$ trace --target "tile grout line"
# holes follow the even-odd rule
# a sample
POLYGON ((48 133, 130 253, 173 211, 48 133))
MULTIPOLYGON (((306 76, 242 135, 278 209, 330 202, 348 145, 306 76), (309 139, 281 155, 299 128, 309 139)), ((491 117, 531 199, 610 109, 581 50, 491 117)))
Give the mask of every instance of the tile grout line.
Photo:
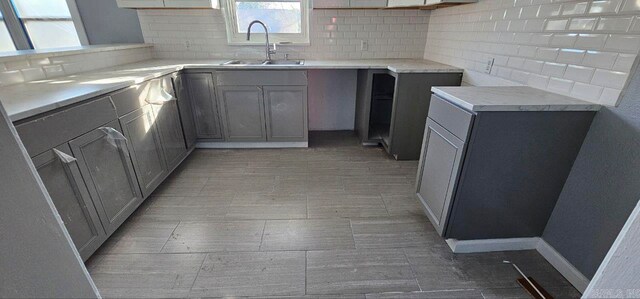
POLYGON ((307 287, 308 285, 308 251, 305 251, 305 295, 308 295, 307 287))
POLYGON ((262 248, 264 237, 264 236, 266 229, 266 224, 268 220, 264 220, 263 230, 262 231, 260 243, 258 247, 258 252, 265 252, 267 251, 263 251, 262 248))
POLYGON ((210 254, 211 253, 205 253, 202 261, 200 267, 199 267, 193 282, 190 288, 189 289, 189 293, 193 292, 193 287, 194 287, 197 280, 200 274, 204 264, 207 258, 210 254))
POLYGON ((162 254, 165 247, 168 243, 177 229, 178 227, 182 222, 180 219, 178 222, 165 242, 158 253, 162 254))

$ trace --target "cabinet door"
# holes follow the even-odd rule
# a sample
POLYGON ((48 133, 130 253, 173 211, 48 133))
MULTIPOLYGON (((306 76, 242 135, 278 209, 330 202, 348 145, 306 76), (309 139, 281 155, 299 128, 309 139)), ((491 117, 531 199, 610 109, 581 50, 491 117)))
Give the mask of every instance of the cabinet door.
POLYGON ((137 207, 143 200, 129 155, 129 150, 126 138, 122 135, 120 125, 116 120, 104 126, 81 136, 69 142, 73 155, 77 158, 80 171, 107 235, 113 233, 137 207))
POLYGON ((197 134, 197 138, 206 139, 223 139, 223 135, 221 127, 219 112, 218 103, 213 82, 213 77, 211 73, 194 73, 184 75, 185 82, 192 107, 196 130, 197 134))
POLYGON ((33 158, 33 162, 63 222, 83 260, 87 260, 103 242, 106 238, 106 235, 79 170, 77 160, 71 156, 71 149, 65 144, 53 150, 47 151, 33 158))
POLYGON ((219 97, 226 138, 229 141, 266 141, 266 134, 264 114, 264 110, 263 95, 261 87, 255 86, 222 86, 218 87, 218 97, 219 97))
POLYGON ((130 153, 136 173, 137 178, 144 197, 150 195, 166 176, 168 169, 165 160, 160 136, 158 128, 158 120, 149 104, 120 118, 120 123, 123 129, 123 133, 128 140, 131 151, 130 153))
POLYGON ((184 77, 186 75, 179 75, 174 78, 174 87, 177 95, 178 101, 177 103, 180 115, 183 133, 185 140, 186 146, 189 150, 195 146, 197 138, 197 134, 193 115, 192 102, 189 96, 186 85, 184 77))
POLYGON ((422 153, 417 182, 417 196, 422 203, 427 213, 428 218, 432 221, 438 232, 442 235, 446 224, 446 220, 448 215, 454 194, 463 158, 464 142, 459 139, 429 118, 428 117, 424 136, 422 153))
POLYGON ((307 100, 307 86, 264 86, 264 104, 266 112, 266 118, 267 140, 272 141, 306 141, 308 133, 307 100))
POLYGON ((184 141, 184 137, 180 121, 178 109, 176 101, 168 101, 161 105, 152 105, 156 116, 156 122, 158 126, 162 143, 163 150, 167 167, 169 171, 174 169, 186 155, 187 151, 184 141))

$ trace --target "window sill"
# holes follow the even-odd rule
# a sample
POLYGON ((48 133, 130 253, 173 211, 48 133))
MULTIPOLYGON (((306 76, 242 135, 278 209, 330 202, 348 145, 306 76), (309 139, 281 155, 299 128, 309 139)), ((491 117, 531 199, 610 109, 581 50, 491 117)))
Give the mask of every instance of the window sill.
MULTIPOLYGON (((228 41, 228 45, 231 46, 259 46, 264 47, 265 45, 265 41, 257 42, 234 42, 228 41)), ((295 46, 293 47, 300 46, 309 46, 312 44, 309 42, 276 42, 277 46, 280 47, 295 46)), ((269 43, 273 45, 273 42, 269 43)))

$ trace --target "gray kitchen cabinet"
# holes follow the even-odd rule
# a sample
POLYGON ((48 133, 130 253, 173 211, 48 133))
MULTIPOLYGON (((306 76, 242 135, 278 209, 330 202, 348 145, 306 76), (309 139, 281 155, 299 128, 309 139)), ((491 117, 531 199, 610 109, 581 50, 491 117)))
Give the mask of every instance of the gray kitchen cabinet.
POLYGON ((263 86, 264 96, 264 104, 266 115, 266 120, 267 140, 272 141, 304 141, 308 140, 307 91, 307 86, 263 86))
POLYGON ((225 138, 228 141, 267 141, 265 123, 263 93, 261 86, 218 86, 218 94, 221 110, 221 118, 224 124, 225 138))
POLYGON ((106 238, 106 235, 79 170, 77 162, 71 155, 71 151, 67 143, 45 152, 33 158, 33 162, 43 183, 47 190, 55 206, 81 257, 86 260, 93 254, 106 238))
POLYGON ((148 101, 153 111, 160 136, 166 166, 168 171, 172 171, 185 157, 187 153, 177 102, 177 98, 174 94, 173 87, 170 77, 164 77, 162 81, 158 81, 160 86, 154 88, 151 97, 148 101))
POLYGON ((186 148, 190 150, 195 147, 198 136, 197 137, 196 126, 193 114, 192 101, 189 96, 185 80, 185 75, 181 74, 173 77, 174 88, 178 99, 177 103, 179 111, 182 127, 186 148))
POLYGON ((417 195, 425 210, 429 217, 440 234, 444 231, 444 220, 450 210, 444 208, 449 207, 460 171, 461 162, 465 143, 428 117, 423 140, 424 144, 421 162, 419 166, 420 172, 419 180, 417 182, 417 195))
POLYGON ((431 98, 416 183, 416 194, 430 220, 440 235, 448 239, 467 240, 540 237, 557 201, 594 116, 595 111, 468 111, 435 94, 431 98))
POLYGON ((429 109, 431 86, 459 86, 462 82, 462 72, 442 73, 397 73, 386 70, 358 70, 356 105, 356 121, 355 128, 362 144, 382 144, 387 152, 398 160, 416 160, 420 159, 421 142, 429 109))
POLYGON ((152 193, 167 175, 167 166, 165 161, 162 143, 158 127, 159 125, 151 105, 146 105, 119 118, 122 127, 124 135, 127 139, 131 148, 130 154, 138 181, 143 195, 146 197, 152 193))
POLYGON ((213 81, 213 77, 211 73, 188 73, 183 75, 184 82, 189 100, 191 103, 197 138, 201 139, 224 140, 223 131, 221 125, 219 104, 216 98, 216 94, 213 81))
POLYGON ((113 121, 101 127, 74 139, 69 142, 73 156, 77 159, 80 171, 107 235, 113 233, 139 205, 143 200, 130 157, 127 141, 121 133, 121 129, 118 121, 113 121))

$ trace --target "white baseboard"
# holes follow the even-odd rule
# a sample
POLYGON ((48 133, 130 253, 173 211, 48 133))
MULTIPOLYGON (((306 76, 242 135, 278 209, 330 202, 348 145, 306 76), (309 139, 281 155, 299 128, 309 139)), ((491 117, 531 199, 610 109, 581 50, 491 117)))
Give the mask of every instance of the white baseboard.
POLYGON ((591 281, 587 278, 567 260, 558 252, 550 245, 541 238, 536 249, 543 257, 571 283, 576 289, 582 293, 585 291, 587 287, 590 282, 591 281))
POLYGON ((548 243, 541 238, 537 237, 531 238, 519 238, 497 239, 469 240, 463 240, 447 239, 446 242, 454 253, 474 253, 500 251, 531 250, 536 250, 562 275, 579 291, 583 293, 590 282, 586 277, 548 243))
POLYGON ((446 242, 454 253, 471 253, 486 252, 503 251, 526 250, 531 250, 536 249, 536 247, 540 238, 536 237, 530 238, 518 238, 496 239, 468 240, 463 240, 447 239, 446 242))
POLYGON ((196 144, 196 148, 213 149, 239 149, 246 148, 244 149, 271 148, 308 148, 308 142, 199 142, 196 144))

